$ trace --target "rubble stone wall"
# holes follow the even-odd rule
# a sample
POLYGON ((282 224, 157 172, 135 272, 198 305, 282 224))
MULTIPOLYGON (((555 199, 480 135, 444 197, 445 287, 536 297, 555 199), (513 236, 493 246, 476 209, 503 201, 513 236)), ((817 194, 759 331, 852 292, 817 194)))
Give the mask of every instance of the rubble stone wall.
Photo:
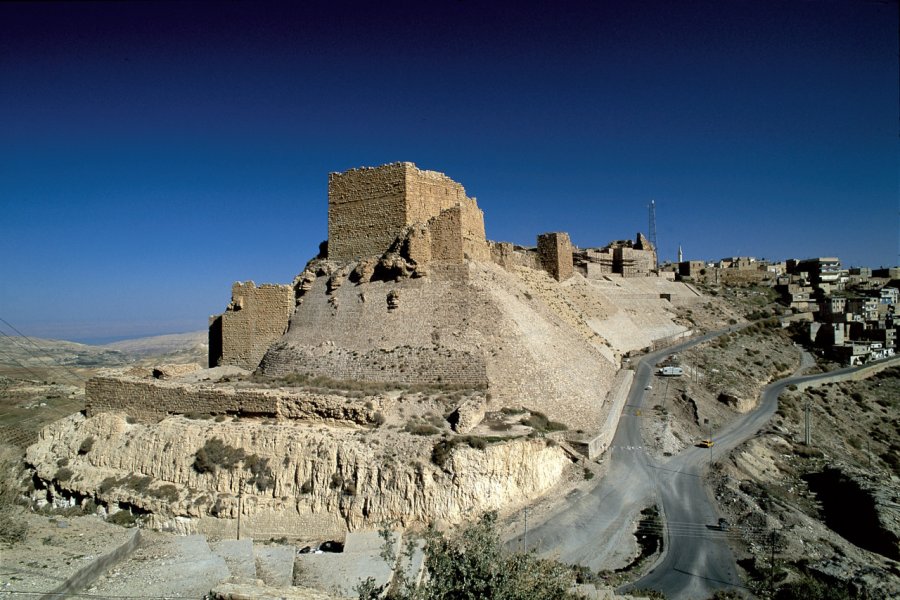
POLYGON ((396 163, 375 168, 352 169, 345 172, 329 174, 328 209, 328 258, 343 261, 382 254, 407 223, 404 198, 406 193, 406 167, 404 163, 396 163))
POLYGON ((429 221, 429 229, 431 233, 431 259, 436 260, 462 263, 464 256, 462 230, 462 221, 461 208, 457 206, 446 210, 429 221))
MULTIPOLYGON (((486 260, 489 255, 485 240, 483 216, 474 199, 467 198, 463 186, 441 173, 419 169, 412 163, 394 163, 380 167, 355 169, 329 175, 329 238, 328 255, 331 260, 346 261, 383 254, 407 226, 428 223, 440 229, 431 247, 436 248, 433 259, 461 262, 465 254, 476 260, 486 260), (453 214, 444 215, 447 210, 453 214)), ((419 261, 428 255, 418 245, 412 249, 419 261)))
POLYGON ((216 352, 222 351, 216 362, 221 365, 233 365, 250 370, 256 368, 269 346, 283 335, 287 328, 295 305, 294 292, 291 286, 265 284, 258 287, 251 281, 243 283, 237 282, 232 285, 232 302, 219 321, 211 321, 211 338, 220 330, 221 344, 210 344, 211 356, 210 364, 214 362, 216 352))
POLYGON ((400 163, 403 167, 405 180, 405 198, 406 224, 425 222, 437 215, 442 211, 458 205, 467 200, 465 190, 462 185, 454 181, 442 173, 419 169, 412 163, 400 163))
POLYGON ((122 411, 141 421, 153 422, 172 414, 200 413, 213 415, 226 414, 319 421, 343 422, 359 424, 368 424, 373 422, 379 400, 371 398, 367 409, 365 400, 348 403, 344 396, 279 389, 244 389, 212 387, 128 378, 94 377, 86 383, 86 407, 88 417, 104 412, 122 411))
POLYGON ((490 249, 486 241, 483 212, 478 207, 475 199, 465 198, 460 202, 461 216, 461 224, 464 256, 470 260, 481 261, 487 261, 491 260, 490 249))
POLYGON ((539 256, 535 250, 519 247, 507 242, 489 242, 489 247, 490 257, 493 262, 507 269, 514 267, 525 267, 533 269, 542 269, 539 256))
POLYGON ((419 383, 437 385, 446 384, 470 388, 483 389, 489 385, 485 357, 470 352, 439 346, 403 346, 390 349, 379 348, 366 351, 352 350, 348 348, 292 344, 273 348, 279 358, 270 365, 264 361, 262 367, 267 375, 280 376, 292 373, 314 376, 326 373, 334 379, 343 380, 409 384, 419 383))
POLYGON ((655 268, 655 253, 651 250, 644 250, 625 247, 619 247, 614 249, 614 269, 625 277, 646 276, 655 268))
POLYGON ((552 276, 559 281, 564 281, 573 275, 573 257, 572 246, 568 234, 560 232, 542 234, 538 236, 538 252, 542 266, 552 276))

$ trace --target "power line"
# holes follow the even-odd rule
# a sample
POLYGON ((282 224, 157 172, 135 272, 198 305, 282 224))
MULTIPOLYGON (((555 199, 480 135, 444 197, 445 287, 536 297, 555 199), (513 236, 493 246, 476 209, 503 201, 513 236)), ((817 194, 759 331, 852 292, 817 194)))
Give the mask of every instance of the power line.
MULTIPOLYGON (((11 353, 1 348, 0 347, 0 352, 7 356, 9 360, 13 362, 15 365, 31 374, 33 376, 39 381, 46 379, 46 378, 37 373, 21 362, 11 353)), ((0 334, 4 335, 6 337, 10 337, 1 331, 0 330, 0 334)))
MULTIPOLYGON (((0 322, 4 323, 20 336, 27 341, 40 352, 49 356, 49 352, 47 350, 40 347, 30 338, 26 336, 10 323, 1 317, 0 318, 0 322)), ((83 377, 71 370, 65 365, 61 364, 57 366, 60 367, 73 376, 76 382, 76 385, 79 386, 83 384, 83 377)), ((43 360, 42 355, 36 355, 36 357, 49 367, 54 369, 54 365, 43 360)), ((15 339, 2 332, 5 338, 6 336, 15 343, 15 339)), ((22 347, 27 351, 27 348, 22 347)))

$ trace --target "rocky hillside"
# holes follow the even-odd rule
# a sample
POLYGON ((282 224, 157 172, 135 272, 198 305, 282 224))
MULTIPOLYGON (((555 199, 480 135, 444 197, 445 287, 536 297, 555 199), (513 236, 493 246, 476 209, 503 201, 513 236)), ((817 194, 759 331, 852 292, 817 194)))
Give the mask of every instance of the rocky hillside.
POLYGON ((666 293, 677 302, 693 303, 700 297, 683 285, 655 278, 651 282, 618 278, 615 282, 587 280, 577 274, 565 282, 556 282, 545 272, 521 267, 510 272, 492 263, 469 263, 453 270, 433 268, 425 278, 402 277, 388 281, 364 278, 365 265, 337 266, 324 262, 311 265, 300 278, 304 283, 302 297, 285 336, 268 351, 259 369, 262 374, 281 376, 290 373, 346 379, 372 379, 380 381, 445 383, 486 387, 492 399, 487 409, 496 410, 504 406, 520 406, 539 411, 573 429, 596 430, 604 420, 604 401, 624 353, 687 330, 674 322, 676 304, 660 295, 666 293))
MULTIPOLYGON (((58 502, 92 499, 109 511, 125 509, 137 515, 152 513, 147 523, 164 529, 234 536, 240 514, 242 531, 258 537, 285 536, 307 538, 341 536, 347 529, 374 528, 385 521, 405 525, 430 522, 457 523, 483 510, 513 508, 545 493, 558 482, 570 461, 556 444, 533 438, 502 439, 468 438, 454 442, 413 429, 409 431, 389 428, 379 432, 370 428, 239 419, 206 420, 172 417, 152 426, 133 422, 123 414, 107 413, 88 419, 78 413, 45 429, 39 442, 28 449, 27 460, 58 502)), ((38 490, 35 496, 43 499, 45 492, 38 490)))

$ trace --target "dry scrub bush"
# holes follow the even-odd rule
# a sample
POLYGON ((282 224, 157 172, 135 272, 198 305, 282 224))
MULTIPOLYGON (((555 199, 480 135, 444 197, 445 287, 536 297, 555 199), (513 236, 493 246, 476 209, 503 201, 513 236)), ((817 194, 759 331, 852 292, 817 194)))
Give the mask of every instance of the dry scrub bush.
POLYGON ((23 541, 27 533, 27 527, 18 514, 19 509, 16 505, 19 493, 17 485, 20 462, 17 452, 8 446, 0 445, 0 542, 11 543, 23 541))

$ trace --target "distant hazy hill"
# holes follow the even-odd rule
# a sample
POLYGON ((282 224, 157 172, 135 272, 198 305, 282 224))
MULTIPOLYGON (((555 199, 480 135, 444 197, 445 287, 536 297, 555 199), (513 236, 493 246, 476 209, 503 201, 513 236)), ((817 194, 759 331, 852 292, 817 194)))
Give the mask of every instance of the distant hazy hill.
POLYGON ((47 369, 112 367, 145 362, 198 362, 205 365, 207 354, 207 333, 202 331, 125 340, 104 345, 90 345, 62 340, 0 336, 0 370, 9 375, 31 378, 39 375, 43 377, 47 369))
POLYGON ((208 335, 206 331, 198 331, 186 333, 173 334, 125 340, 107 344, 100 347, 139 357, 161 356, 177 354, 196 354, 205 357, 207 352, 208 335))

